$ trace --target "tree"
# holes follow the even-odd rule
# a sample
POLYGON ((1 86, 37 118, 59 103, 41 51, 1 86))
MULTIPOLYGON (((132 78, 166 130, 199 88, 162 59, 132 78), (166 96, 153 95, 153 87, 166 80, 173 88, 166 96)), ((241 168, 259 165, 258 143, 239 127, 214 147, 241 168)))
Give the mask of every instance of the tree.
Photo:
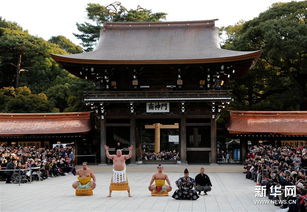
POLYGON ((57 45, 49 43, 40 38, 30 35, 27 31, 23 31, 21 27, 10 22, 6 22, 3 18, 0 21, 0 68, 1 72, 0 87, 7 86, 12 86, 19 87, 20 83, 20 73, 28 71, 35 68, 39 64, 40 68, 42 68, 43 64, 50 63, 46 60, 52 57, 48 54, 53 53, 65 54, 66 52, 60 49, 57 45))
POLYGON ((8 113, 13 112, 51 112, 53 107, 52 106, 48 100, 48 97, 44 94, 43 93, 37 94, 32 94, 31 90, 27 87, 21 87, 17 88, 11 87, 6 87, 1 89, 0 90, 0 111, 8 113))
POLYGON ((233 25, 230 25, 226 27, 221 27, 220 30, 220 34, 219 32, 221 39, 225 38, 227 39, 223 42, 222 43, 223 48, 229 49, 234 48, 233 45, 233 41, 236 36, 238 31, 242 29, 243 25, 245 22, 244 20, 240 20, 237 24, 233 25))
POLYGON ((70 41, 69 39, 64 36, 60 35, 56 36, 52 36, 48 41, 51 43, 57 44, 58 46, 67 52, 74 54, 83 52, 82 48, 79 46, 70 41))
POLYGON ((20 27, 17 23, 13 22, 7 21, 3 18, 0 16, 0 28, 8 28, 14 30, 18 30, 22 31, 22 27, 20 27))
POLYGON ((87 5, 87 16, 89 20, 93 22, 93 23, 86 22, 82 23, 77 23, 77 28, 82 33, 78 34, 73 34, 82 41, 82 45, 85 49, 85 51, 92 51, 93 47, 98 40, 100 33, 101 26, 105 22, 123 22, 127 21, 136 22, 148 21, 149 22, 156 22, 166 18, 167 14, 162 12, 154 13, 150 10, 143 8, 139 6, 135 9, 131 9, 129 10, 123 6, 120 2, 115 2, 111 4, 106 6, 98 4, 91 3, 87 5))
POLYGON ((63 69, 51 58, 50 53, 61 54, 68 54, 61 48, 66 48, 65 44, 69 44, 68 47, 75 47, 77 46, 65 40, 63 36, 58 36, 59 39, 53 39, 53 41, 65 41, 59 45, 48 42, 40 38, 31 35, 16 24, 0 18, 0 89, 3 88, 2 92, 0 92, 0 111, 5 112, 53 112, 72 111, 84 111, 86 109, 82 102, 83 93, 82 89, 86 88, 90 90, 93 86, 89 81, 83 80, 71 74, 63 69), (28 89, 28 95, 15 95, 21 89, 23 93, 28 89), (11 92, 14 96, 6 95, 11 92))
POLYGON ((307 14, 306 10, 307 4, 306 0, 299 2, 294 2, 273 4, 271 8, 264 12, 254 19, 237 25, 224 28, 228 37, 223 48, 238 50, 250 50, 261 49, 263 53, 256 66, 242 78, 232 83, 235 100, 233 107, 237 109, 270 110, 307 110, 307 29, 306 18, 307 14))

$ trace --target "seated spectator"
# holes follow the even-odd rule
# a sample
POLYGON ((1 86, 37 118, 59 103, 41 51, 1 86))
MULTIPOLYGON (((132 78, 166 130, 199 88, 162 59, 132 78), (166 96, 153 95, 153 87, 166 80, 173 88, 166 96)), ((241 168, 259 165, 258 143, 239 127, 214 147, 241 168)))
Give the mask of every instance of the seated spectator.
POLYGON ((162 151, 158 153, 144 152, 143 155, 143 160, 176 160, 174 161, 180 160, 179 153, 178 153, 175 151, 162 151))
MULTIPOLYGON (((0 169, 27 169, 32 168, 32 170, 26 171, 27 175, 35 175, 34 178, 39 180, 47 178, 51 176, 55 176, 64 175, 74 170, 73 166, 74 164, 74 158, 75 158, 72 147, 68 147, 58 146, 54 148, 50 149, 40 148, 34 146, 30 147, 16 146, 8 146, 2 145, 0 148, 0 169)), ((8 183, 11 181, 11 177, 14 172, 2 172, 4 176, 0 176, 5 178, 8 183)))
POLYGON ((259 185, 266 186, 267 196, 273 200, 285 200, 285 204, 276 203, 282 208, 288 208, 290 212, 293 211, 305 211, 305 207, 307 210, 307 192, 306 188, 307 182, 306 173, 307 149, 303 146, 298 148, 287 146, 274 147, 271 145, 257 145, 250 147, 247 159, 245 160, 246 178, 253 180, 259 185), (294 196, 276 195, 276 186, 274 189, 274 185, 280 187, 282 192, 285 192, 285 186, 294 186, 296 195, 294 196))

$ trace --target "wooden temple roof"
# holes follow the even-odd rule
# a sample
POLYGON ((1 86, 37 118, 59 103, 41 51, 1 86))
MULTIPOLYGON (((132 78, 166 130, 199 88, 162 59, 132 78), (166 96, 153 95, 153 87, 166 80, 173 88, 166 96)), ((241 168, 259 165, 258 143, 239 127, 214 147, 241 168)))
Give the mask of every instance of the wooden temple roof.
POLYGON ((228 130, 230 134, 247 134, 260 133, 269 134, 292 135, 307 135, 307 111, 230 111, 230 124, 228 130))
POLYGON ((81 133, 85 133, 91 131, 90 116, 90 112, 71 112, 69 113, 0 113, 0 136, 24 135, 37 134, 58 134, 81 133))
POLYGON ((100 34, 100 39, 94 51, 68 55, 51 55, 57 62, 67 64, 89 64, 93 65, 128 64, 181 64, 214 63, 240 61, 252 60, 257 59, 260 55, 262 51, 237 51, 221 49, 219 45, 218 28, 214 26, 217 19, 212 20, 175 22, 110 22, 103 24, 100 34))

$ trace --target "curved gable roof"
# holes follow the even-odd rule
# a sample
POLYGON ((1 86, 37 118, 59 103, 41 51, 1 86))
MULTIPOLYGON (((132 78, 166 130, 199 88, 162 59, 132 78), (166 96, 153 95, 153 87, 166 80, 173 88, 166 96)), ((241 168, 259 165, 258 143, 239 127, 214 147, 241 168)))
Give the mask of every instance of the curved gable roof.
POLYGON ((221 49, 219 45, 218 29, 215 26, 215 20, 176 22, 123 22, 105 23, 101 30, 99 42, 95 50, 91 52, 86 52, 78 54, 66 55, 51 55, 57 62, 61 62, 81 64, 169 64, 212 63, 238 61, 254 59, 259 58, 261 51, 237 51, 221 49))

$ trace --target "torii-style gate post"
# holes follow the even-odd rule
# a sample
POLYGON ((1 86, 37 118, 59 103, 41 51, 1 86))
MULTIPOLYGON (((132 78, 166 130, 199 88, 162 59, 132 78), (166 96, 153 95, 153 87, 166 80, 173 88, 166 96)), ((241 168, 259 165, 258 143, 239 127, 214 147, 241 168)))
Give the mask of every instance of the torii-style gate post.
POLYGON ((179 129, 179 125, 180 124, 176 123, 172 125, 164 125, 159 123, 155 123, 151 125, 145 125, 145 129, 155 129, 155 148, 154 152, 156 153, 160 152, 160 139, 161 135, 160 130, 163 129, 179 129))

